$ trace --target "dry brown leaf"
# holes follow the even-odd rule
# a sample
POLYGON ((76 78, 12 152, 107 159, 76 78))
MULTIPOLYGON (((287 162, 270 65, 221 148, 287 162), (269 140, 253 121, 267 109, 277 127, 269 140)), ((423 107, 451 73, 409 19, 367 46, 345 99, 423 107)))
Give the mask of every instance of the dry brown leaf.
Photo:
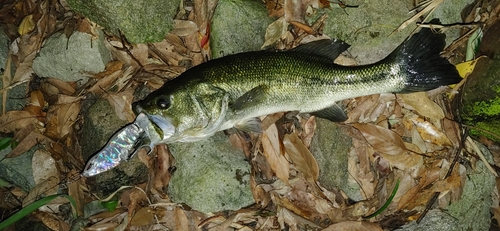
POLYGON ((317 181, 319 176, 319 166, 311 152, 306 147, 295 133, 294 133, 284 135, 283 141, 285 148, 292 162, 299 171, 304 174, 304 176, 308 181, 313 183, 317 181))
POLYGON ((45 122, 45 118, 46 114, 43 110, 42 112, 42 108, 39 106, 29 105, 29 104, 25 106, 24 110, 27 111, 39 121, 42 123, 44 123, 45 122))
POLYGON ((56 140, 63 138, 71 132, 73 131, 73 125, 76 121, 79 113, 80 113, 80 101, 64 104, 58 104, 51 106, 47 115, 47 120, 46 130, 44 134, 49 137, 56 140))
POLYGON ((454 188, 460 187, 461 183, 461 179, 460 175, 452 175, 443 180, 439 180, 435 183, 433 185, 429 190, 433 191, 434 192, 443 192, 448 191, 454 188))
POLYGON ((270 47, 272 47, 281 40, 283 40, 288 32, 288 29, 289 23, 285 21, 284 17, 281 17, 269 25, 266 30, 264 43, 261 47, 261 49, 266 49, 270 47))
POLYGON ((402 139, 398 134, 388 129, 378 126, 371 124, 363 124, 357 123, 352 125, 354 127, 358 129, 363 135, 367 141, 374 149, 378 151, 386 154, 395 155, 403 153, 407 150, 402 139))
POLYGON ((47 137, 39 133, 35 130, 34 131, 34 126, 29 126, 25 129, 20 130, 24 133, 26 132, 28 134, 16 134, 16 137, 13 138, 19 142, 19 144, 5 157, 8 158, 12 158, 20 155, 26 152, 31 149, 34 145, 39 144, 45 145, 46 147, 53 143, 54 141, 47 137))
POLYGON ((280 17, 284 14, 284 10, 282 4, 282 2, 274 0, 266 0, 265 3, 266 3, 266 7, 268 11, 269 15, 268 16, 273 18, 276 17, 280 17))
POLYGON ((371 110, 377 105, 380 94, 375 94, 373 95, 372 95, 361 97, 356 98, 354 102, 357 102, 357 105, 353 107, 353 109, 349 111, 348 115, 349 119, 345 122, 347 123, 360 122, 371 122, 366 120, 366 118, 370 118, 371 110))
POLYGON ((32 65, 33 61, 37 54, 34 50, 31 54, 27 55, 27 56, 24 61, 20 63, 17 67, 13 78, 11 81, 11 85, 9 86, 3 86, 3 88, 11 87, 10 88, 29 81, 33 72, 32 65))
POLYGON ((116 60, 115 61, 111 61, 106 64, 105 70, 97 74, 93 77, 99 79, 105 76, 107 76, 113 73, 122 69, 123 65, 122 61, 116 60))
POLYGON ((314 32, 314 31, 310 26, 300 22, 294 21, 290 21, 290 25, 291 24, 300 29, 304 31, 309 34, 313 34, 314 32))
POLYGON ((398 205, 398 210, 405 208, 406 209, 412 209, 419 205, 425 204, 432 194, 433 192, 428 190, 426 194, 422 193, 422 189, 426 187, 436 181, 439 178, 440 170, 439 166, 431 169, 427 169, 426 171, 422 171, 422 174, 418 184, 408 190, 401 198, 398 205))
POLYGON ((161 189, 167 186, 171 178, 171 175, 169 171, 170 166, 172 161, 172 157, 166 145, 162 144, 156 146, 156 154, 154 159, 156 164, 155 166, 154 175, 152 176, 153 180, 153 187, 157 189, 161 189))
POLYGON ((460 132, 459 123, 455 121, 451 120, 445 118, 443 121, 443 130, 446 136, 454 145, 458 145, 461 141, 461 136, 460 132))
POLYGON ((80 21, 78 25, 78 31, 86 33, 92 36, 92 39, 98 39, 100 35, 98 31, 98 30, 100 27, 95 23, 91 21, 87 18, 83 18, 85 19, 80 19, 80 21))
POLYGON ((69 181, 67 185, 68 187, 68 195, 75 199, 76 203, 76 210, 78 214, 78 215, 82 215, 83 209, 83 205, 86 203, 84 197, 85 199, 86 192, 85 194, 84 188, 86 188, 85 183, 85 179, 83 178, 79 178, 80 174, 80 172, 74 169, 73 169, 68 173, 67 174, 67 179, 69 179, 69 181))
POLYGON ((383 231, 383 229, 378 225, 373 223, 362 221, 344 221, 331 225, 321 231, 383 231))
POLYGON ((123 72, 121 69, 99 79, 98 82, 93 85, 92 86, 88 91, 94 93, 98 95, 102 94, 105 90, 109 89, 118 78, 120 78, 120 76, 123 76, 123 72))
POLYGON ((148 207, 143 207, 136 212, 135 213, 130 222, 131 225, 134 226, 142 226, 150 224, 154 221, 154 216, 151 212, 151 209, 148 207))
MULTIPOLYGON (((2 88, 6 88, 6 86, 9 86, 11 81, 11 63, 12 57, 11 52, 9 52, 7 58, 5 65, 5 68, 1 77, 2 83, 2 88)), ((2 94, 2 113, 1 115, 5 114, 6 110, 6 103, 8 96, 8 89, 0 89, 0 93, 2 94)), ((0 67, 0 68, 4 68, 2 67, 0 67)))
POLYGON ((442 0, 430 0, 428 1, 421 1, 419 6, 415 7, 417 8, 421 8, 421 10, 409 19, 402 23, 398 28, 394 30, 391 34, 397 31, 401 31, 416 20, 422 16, 426 14, 427 14, 427 16, 424 20, 428 18, 435 9, 438 6, 444 1, 442 0))
POLYGON ((72 95, 76 91, 74 87, 70 84, 66 82, 59 79, 53 78, 49 78, 45 81, 53 86, 59 90, 59 92, 65 95, 72 95))
POLYGON ((397 168, 402 170, 406 170, 419 164, 423 164, 423 157, 414 153, 407 151, 407 152, 396 155, 390 155, 383 153, 378 153, 393 166, 397 167, 397 168))
POLYGON ((301 126, 303 130, 302 131, 300 134, 300 137, 305 146, 308 148, 310 147, 311 143, 315 133, 316 127, 316 118, 315 116, 311 116, 306 120, 301 120, 301 126))
POLYGON ((495 208, 491 209, 492 214, 493 212, 493 218, 498 222, 496 223, 500 223, 500 208, 496 207, 498 208, 495 208))
POLYGON ((353 139, 353 148, 349 155, 349 167, 348 169, 350 174, 362 188, 361 192, 364 199, 370 198, 374 194, 375 188, 375 183, 374 185, 375 177, 371 169, 371 157, 373 156, 374 152, 373 148, 369 146, 366 142, 357 140, 359 139, 353 139))
POLYGON ((434 119, 443 119, 444 117, 444 113, 441 107, 437 104, 428 98, 427 93, 425 92, 415 92, 417 93, 406 94, 402 94, 399 96, 403 99, 404 103, 410 106, 418 112, 422 116, 434 119))
POLYGON ((135 67, 143 66, 149 64, 148 58, 148 54, 149 50, 147 44, 134 44, 131 46, 127 46, 127 49, 131 52, 135 59, 130 56, 123 47, 122 41, 118 40, 105 40, 105 45, 115 58, 122 62, 124 64, 135 67), (136 60, 140 62, 140 64, 136 62, 136 60))
POLYGON ((189 35, 198 31, 198 26, 195 22, 187 20, 174 20, 175 26, 174 24, 174 28, 170 31, 170 33, 183 37, 189 35))
POLYGON ((32 115, 30 112, 26 111, 9 111, 0 117, 0 132, 7 133, 12 133, 17 131, 32 124, 35 125, 44 126, 37 120, 36 116, 32 115))
POLYGON ((267 207, 267 206, 271 200, 270 194, 265 191, 262 187, 261 185, 257 185, 255 178, 256 177, 251 176, 250 179, 250 188, 252 192, 253 197, 256 204, 263 208, 267 207))
POLYGON ((268 128, 282 117, 283 117, 284 113, 282 112, 278 112, 280 113, 276 113, 268 115, 263 118, 261 122, 261 126, 263 130, 267 130, 268 128))
POLYGON ((452 146, 451 142, 445 134, 434 126, 434 125, 427 121, 425 121, 421 118, 414 118, 410 120, 416 125, 416 128, 418 132, 424 141, 432 143, 441 146, 452 146))
POLYGON ((77 97, 64 95, 63 94, 59 94, 55 103, 52 104, 55 105, 59 105, 68 104, 77 103, 81 101, 84 97, 82 96, 77 97))
POLYGON ((421 151, 421 153, 427 153, 428 149, 426 145, 426 143, 422 138, 417 130, 416 126, 413 126, 413 122, 412 124, 409 120, 407 120, 403 123, 410 124, 411 124, 410 129, 408 129, 411 135, 412 144, 413 144, 418 147, 421 151))
POLYGON ((30 103, 31 105, 36 106, 43 108, 45 106, 45 102, 43 94, 40 90, 34 90, 30 92, 30 103))
POLYGON ((106 98, 113 107, 115 110, 116 115, 122 120, 130 122, 133 122, 136 116, 132 110, 132 106, 131 108, 132 103, 134 90, 133 89, 129 89, 122 92, 114 94, 108 94, 107 93, 106 98))
POLYGON ((177 207, 175 207, 174 211, 176 230, 189 230, 189 222, 187 217, 185 213, 181 208, 177 207))
POLYGON ((417 206, 426 204, 435 192, 445 192, 451 190, 460 186, 461 184, 461 177, 458 175, 453 175, 443 180, 437 180, 431 187, 421 188, 411 188, 401 199, 399 206, 399 208, 409 209, 413 209, 417 206))
POLYGON ((57 193, 58 188, 59 184, 59 179, 56 177, 49 177, 48 179, 34 186, 29 193, 23 200, 23 207, 27 206, 27 205, 32 203, 39 199, 41 195, 51 195, 57 193))
POLYGON ((300 22, 305 22, 305 18, 307 6, 307 2, 305 2, 302 0, 287 0, 284 5, 284 9, 285 21, 289 22, 293 21, 300 22))
MULTIPOLYGON (((134 44, 133 43, 132 48, 130 48, 130 51, 135 58, 139 61, 141 65, 145 65, 149 63, 148 56, 149 58, 149 50, 147 45, 145 44, 134 44)), ((135 59, 133 62, 135 63, 135 59)))
POLYGON ((288 184, 289 170, 289 163, 283 155, 282 152, 282 143, 278 136, 278 131, 276 125, 272 124, 262 135, 262 140, 263 154, 266 158, 271 168, 279 179, 288 184))
POLYGON ((63 222, 62 222, 55 216, 51 214, 44 212, 38 211, 40 210, 36 210, 30 214, 33 215, 39 220, 43 222, 43 224, 52 230, 70 230, 70 228, 67 223, 63 222))
POLYGON ((399 169, 403 170, 407 170, 418 165, 422 165, 423 163, 423 158, 421 155, 416 154, 420 152, 419 147, 415 145, 410 143, 404 143, 406 148, 408 149, 408 151, 395 155, 390 155, 383 153, 378 153, 393 166, 397 167, 399 169))
POLYGON ((29 14, 31 15, 27 15, 24 17, 19 25, 18 29, 18 33, 21 35, 27 34, 32 31, 35 27, 35 23, 33 19, 33 14, 29 14))
POLYGON ((274 200, 275 204, 283 207, 289 210, 298 215, 306 218, 310 216, 311 214, 306 211, 302 210, 305 208, 298 206, 297 206, 287 198, 284 198, 278 195, 275 195, 274 200))

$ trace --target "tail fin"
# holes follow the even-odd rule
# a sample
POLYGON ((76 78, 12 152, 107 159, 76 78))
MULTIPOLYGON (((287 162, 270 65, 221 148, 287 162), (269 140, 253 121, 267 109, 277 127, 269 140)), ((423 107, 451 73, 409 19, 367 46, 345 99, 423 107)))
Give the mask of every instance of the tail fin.
MULTIPOLYGON (((440 52, 445 48, 445 34, 439 33, 428 28, 422 28, 419 32, 408 39, 395 50, 391 56, 399 65, 407 78, 403 89, 397 93, 405 93, 431 90, 443 86, 460 82, 461 79, 455 67, 444 58, 440 56, 440 52)), ((435 19, 430 23, 439 23, 439 20, 435 19)))

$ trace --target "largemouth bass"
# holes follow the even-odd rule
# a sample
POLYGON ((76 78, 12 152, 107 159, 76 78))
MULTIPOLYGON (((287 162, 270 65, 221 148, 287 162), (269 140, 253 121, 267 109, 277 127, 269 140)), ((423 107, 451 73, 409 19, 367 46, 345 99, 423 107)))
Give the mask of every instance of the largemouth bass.
POLYGON ((334 121, 345 121, 347 117, 343 110, 336 102, 344 99, 379 93, 405 93, 430 90, 442 86, 457 83, 461 80, 455 67, 439 55, 445 46, 445 35, 425 28, 405 41, 388 56, 377 63, 361 66, 342 66, 332 63, 339 54, 347 49, 348 45, 338 40, 322 40, 303 45, 289 51, 283 52, 258 51, 237 54, 215 59, 194 67, 164 85, 133 106, 135 113, 144 113, 154 125, 163 143, 196 141, 211 136, 216 132, 234 127, 246 131, 261 131, 259 117, 265 115, 283 111, 297 111, 311 114, 334 121))

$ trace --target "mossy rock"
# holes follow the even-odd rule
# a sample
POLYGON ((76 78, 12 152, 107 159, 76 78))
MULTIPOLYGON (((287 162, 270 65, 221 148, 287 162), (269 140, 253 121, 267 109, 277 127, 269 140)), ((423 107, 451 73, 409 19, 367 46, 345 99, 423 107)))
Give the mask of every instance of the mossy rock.
POLYGON ((460 116, 465 124, 472 126, 471 135, 484 136, 497 142, 500 142, 500 79, 497 77, 500 76, 500 56, 490 54, 498 54, 500 51, 500 23, 498 23, 488 30, 483 39, 479 52, 479 54, 489 55, 490 57, 480 59, 476 65, 473 73, 469 76, 467 81, 463 88, 461 97, 458 101, 460 112, 460 116))

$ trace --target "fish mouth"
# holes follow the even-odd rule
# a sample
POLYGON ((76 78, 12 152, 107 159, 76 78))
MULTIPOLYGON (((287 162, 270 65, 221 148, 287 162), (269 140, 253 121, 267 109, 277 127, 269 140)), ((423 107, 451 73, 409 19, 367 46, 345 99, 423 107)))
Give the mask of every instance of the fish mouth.
POLYGON ((161 136, 163 141, 170 138, 175 134, 176 128, 174 124, 173 119, 166 117, 156 115, 148 114, 147 115, 147 116, 151 122, 155 129, 158 134, 160 134, 160 138, 161 136))

